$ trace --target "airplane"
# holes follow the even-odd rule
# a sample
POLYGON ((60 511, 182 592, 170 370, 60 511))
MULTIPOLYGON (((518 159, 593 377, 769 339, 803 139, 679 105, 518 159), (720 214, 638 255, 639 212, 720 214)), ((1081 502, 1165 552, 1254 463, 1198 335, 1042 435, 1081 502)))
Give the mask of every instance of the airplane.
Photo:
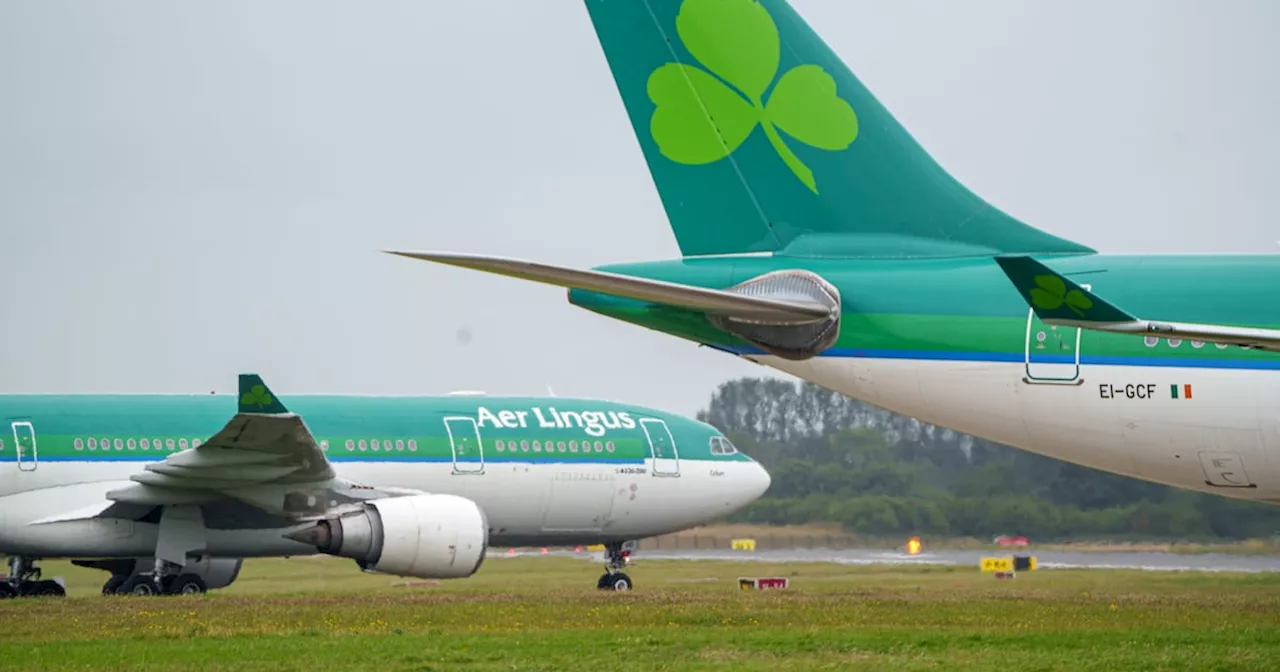
POLYGON ((396 397, 376 396, 289 395, 288 406, 255 374, 241 374, 234 416, 228 395, 2 395, 0 409, 9 437, 0 436, 0 553, 10 557, 9 577, 0 580, 0 597, 66 595, 60 582, 42 578, 36 560, 57 557, 110 572, 103 594, 194 594, 231 585, 246 557, 329 555, 351 558, 365 571, 430 579, 466 578, 478 571, 490 546, 605 545, 607 566, 596 587, 630 591, 634 581, 623 571, 639 539, 678 531, 724 517, 757 499, 770 485, 769 473, 710 425, 650 409, 613 402, 570 398, 491 397, 476 394, 396 397))
POLYGON ((965 187, 929 156, 786 0, 583 0, 682 255, 668 260, 602 265, 586 270, 477 254, 388 250, 384 252, 567 288, 570 304, 755 362, 863 401, 943 427, 1087 467, 1187 489, 1270 503, 1280 502, 1280 310, 1271 293, 1280 278, 1280 260, 1271 255, 1114 255, 1039 230, 1006 214, 965 187))

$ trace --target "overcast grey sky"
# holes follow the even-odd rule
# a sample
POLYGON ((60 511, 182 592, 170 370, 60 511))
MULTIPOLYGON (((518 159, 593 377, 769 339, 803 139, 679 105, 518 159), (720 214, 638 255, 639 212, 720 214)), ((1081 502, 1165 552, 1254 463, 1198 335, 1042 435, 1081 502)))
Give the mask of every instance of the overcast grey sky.
MULTIPOLYGON (((464 389, 606 397, 688 413, 703 407, 715 385, 734 376, 767 374, 761 367, 569 306, 561 289, 378 254, 388 248, 484 252, 579 266, 674 257, 678 251, 581 0, 217 2, 1 0, 0 16, 0 303, 6 313, 0 351, 0 392, 203 392, 233 388, 238 371, 258 371, 280 392, 435 393, 464 389)), ((795 6, 938 161, 986 199, 1033 225, 1110 252, 1278 252, 1280 242, 1280 2, 1253 1, 793 0, 795 6)))

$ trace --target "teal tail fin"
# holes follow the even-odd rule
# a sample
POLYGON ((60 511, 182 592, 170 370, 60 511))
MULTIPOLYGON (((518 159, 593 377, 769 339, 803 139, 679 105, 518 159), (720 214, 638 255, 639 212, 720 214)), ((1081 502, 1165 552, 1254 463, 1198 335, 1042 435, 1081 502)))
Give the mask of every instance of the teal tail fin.
POLYGON ((289 412, 284 405, 271 391, 257 374, 239 374, 239 390, 238 413, 280 414, 289 412))
POLYGON ((772 251, 784 254, 867 257, 947 256, 1007 253, 1090 253, 1091 249, 1032 228, 989 205, 950 176, 913 139, 785 0, 584 0, 681 250, 685 256, 772 251))
POLYGON ((1052 323, 1066 323, 1086 326, 1096 323, 1114 324, 1136 322, 1137 318, 1040 262, 1027 256, 1002 256, 994 259, 1041 321, 1052 323))

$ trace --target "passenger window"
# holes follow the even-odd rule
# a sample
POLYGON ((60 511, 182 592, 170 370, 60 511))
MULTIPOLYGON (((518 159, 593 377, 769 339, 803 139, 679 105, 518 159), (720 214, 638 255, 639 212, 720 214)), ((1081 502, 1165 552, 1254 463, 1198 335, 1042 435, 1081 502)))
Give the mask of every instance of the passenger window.
POLYGON ((529 442, 526 440, 520 440, 520 448, 522 452, 529 452, 529 442))
POLYGON ((564 441, 558 441, 557 444, 558 451, 562 453, 566 451, 566 445, 564 441))
POLYGON ((541 443, 538 439, 533 442, 533 452, 542 452, 542 447, 541 443))
POLYGON ((497 440, 493 443, 495 447, 498 452, 503 452, 505 449, 505 443, 501 440, 497 440))

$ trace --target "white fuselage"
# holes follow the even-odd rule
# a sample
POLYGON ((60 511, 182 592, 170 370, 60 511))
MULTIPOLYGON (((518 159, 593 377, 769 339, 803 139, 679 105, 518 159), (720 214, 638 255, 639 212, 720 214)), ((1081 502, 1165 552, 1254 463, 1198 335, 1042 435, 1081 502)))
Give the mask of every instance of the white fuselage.
MULTIPOLYGON (((489 520, 491 544, 501 546, 566 544, 629 540, 673 532, 720 518, 757 499, 769 485, 769 475, 755 462, 679 460, 679 476, 654 476, 651 463, 643 474, 627 473, 636 469, 606 464, 534 464, 514 462, 488 464, 482 473, 455 473, 449 463, 400 463, 334 462, 339 477, 371 486, 404 488, 468 497, 480 505, 489 520)), ((0 460, 0 554, 19 554, 40 557, 150 556, 156 545, 157 525, 108 516, 77 519, 76 513, 101 509, 106 493, 130 484, 129 477, 142 471, 143 461, 89 462, 66 461, 38 463, 33 470, 21 471, 15 462, 0 460)), ((257 528, 208 529, 208 555, 240 557, 311 554, 316 549, 281 537, 281 527, 257 528)))
POLYGON ((1142 366, 1081 365, 1068 383, 1028 382, 1025 363, 836 357, 820 357, 798 362, 754 354, 750 359, 871 404, 933 424, 1069 462, 1163 484, 1239 498, 1280 503, 1280 431, 1275 410, 1280 404, 1280 371, 1142 366))

